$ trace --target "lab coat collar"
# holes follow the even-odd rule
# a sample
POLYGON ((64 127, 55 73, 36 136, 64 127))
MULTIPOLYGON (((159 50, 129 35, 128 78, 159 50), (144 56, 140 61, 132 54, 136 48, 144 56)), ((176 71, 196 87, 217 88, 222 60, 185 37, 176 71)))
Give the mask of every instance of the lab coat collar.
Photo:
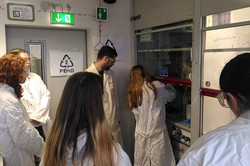
POLYGON ((250 110, 245 111, 241 116, 240 114, 240 117, 245 118, 250 120, 250 110))
POLYGON ((0 87, 1 87, 5 89, 9 89, 7 90, 12 91, 10 92, 16 95, 13 87, 9 86, 9 85, 4 83, 0 83, 0 87))

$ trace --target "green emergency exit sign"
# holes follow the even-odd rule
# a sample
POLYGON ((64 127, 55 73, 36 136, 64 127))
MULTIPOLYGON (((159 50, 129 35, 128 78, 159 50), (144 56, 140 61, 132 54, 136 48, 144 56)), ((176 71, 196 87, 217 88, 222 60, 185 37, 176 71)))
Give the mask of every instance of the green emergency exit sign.
POLYGON ((51 12, 51 23, 56 24, 74 24, 74 14, 65 13, 51 12))
POLYGON ((107 21, 108 19, 108 12, 107 8, 101 7, 97 7, 96 10, 96 19, 100 21, 107 21))

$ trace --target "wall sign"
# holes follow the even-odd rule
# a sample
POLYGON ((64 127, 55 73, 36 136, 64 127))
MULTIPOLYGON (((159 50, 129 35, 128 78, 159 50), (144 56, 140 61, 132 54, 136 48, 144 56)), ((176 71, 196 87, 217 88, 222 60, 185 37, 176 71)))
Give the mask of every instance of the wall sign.
POLYGON ((166 67, 160 67, 160 76, 164 76, 168 77, 168 68, 166 67))
POLYGON ((35 20, 35 14, 34 5, 29 4, 13 3, 7 3, 7 18, 10 20, 15 21, 19 21, 34 22, 35 20))
POLYGON ((66 52, 54 50, 50 50, 52 51, 49 51, 50 63, 50 75, 53 76, 66 76, 71 75, 77 72, 82 71, 83 71, 83 56, 82 52, 66 52))
POLYGON ((101 7, 97 7, 96 10, 96 19, 100 21, 107 21, 108 19, 108 12, 107 8, 101 7))
POLYGON ((65 13, 51 12, 51 23, 54 24, 52 23, 61 24, 74 24, 74 14, 65 13))

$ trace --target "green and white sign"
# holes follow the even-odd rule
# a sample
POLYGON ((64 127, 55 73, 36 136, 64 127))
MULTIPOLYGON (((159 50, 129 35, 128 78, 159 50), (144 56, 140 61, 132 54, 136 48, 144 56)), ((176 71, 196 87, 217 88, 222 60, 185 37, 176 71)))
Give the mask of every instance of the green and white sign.
POLYGON ((29 4, 15 3, 7 3, 7 16, 8 20, 15 21, 33 22, 35 21, 35 14, 34 5, 29 4))
POLYGON ((54 24, 74 24, 74 14, 65 13, 51 12, 51 23, 54 24))
POLYGON ((108 19, 108 12, 107 8, 101 7, 97 7, 96 10, 96 19, 100 21, 107 21, 108 19))

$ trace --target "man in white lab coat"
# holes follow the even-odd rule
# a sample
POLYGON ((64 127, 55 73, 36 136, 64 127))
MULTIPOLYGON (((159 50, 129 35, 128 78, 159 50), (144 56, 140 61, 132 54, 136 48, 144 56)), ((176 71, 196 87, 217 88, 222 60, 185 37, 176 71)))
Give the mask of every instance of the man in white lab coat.
POLYGON ((123 146, 123 144, 120 126, 119 115, 119 106, 118 95, 114 73, 110 68, 114 65, 116 57, 117 57, 117 53, 115 49, 110 47, 111 46, 104 46, 99 50, 96 61, 92 63, 90 67, 88 67, 85 71, 94 73, 101 76, 103 80, 104 91, 103 98, 103 103, 106 120, 109 129, 112 137, 113 139, 114 140, 118 142, 123 146))

